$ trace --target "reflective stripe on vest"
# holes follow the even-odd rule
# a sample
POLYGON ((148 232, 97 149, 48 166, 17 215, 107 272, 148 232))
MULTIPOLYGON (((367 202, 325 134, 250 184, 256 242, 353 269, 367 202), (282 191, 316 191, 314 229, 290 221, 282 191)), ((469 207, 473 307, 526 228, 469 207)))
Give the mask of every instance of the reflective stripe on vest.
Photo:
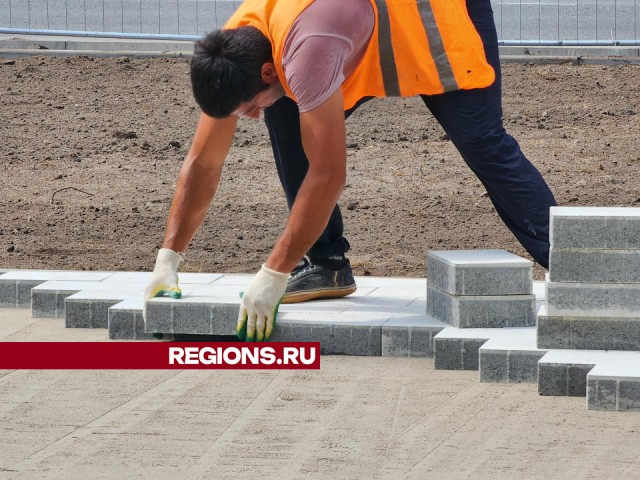
POLYGON ((401 96, 399 82, 391 38, 391 32, 389 16, 385 0, 376 0, 376 4, 378 11, 378 48, 380 60, 380 64, 385 92, 387 96, 401 96))
MULTIPOLYGON (((458 90, 459 88, 444 47, 441 35, 436 22, 431 5, 430 0, 417 0, 417 6, 428 41, 431 55, 435 63, 439 78, 445 92, 458 90)), ((378 46, 382 75, 386 96, 401 96, 392 43, 389 17, 386 0, 375 0, 378 11, 378 46)))

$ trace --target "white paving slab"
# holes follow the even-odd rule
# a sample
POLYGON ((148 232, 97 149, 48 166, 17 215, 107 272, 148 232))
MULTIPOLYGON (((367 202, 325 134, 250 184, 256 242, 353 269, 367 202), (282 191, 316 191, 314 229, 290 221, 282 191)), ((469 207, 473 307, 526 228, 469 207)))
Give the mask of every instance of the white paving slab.
MULTIPOLYGON (((150 272, 115 272, 103 281, 111 283, 124 282, 136 282, 141 283, 144 287, 151 277, 152 273, 150 272)), ((212 283, 222 278, 223 274, 195 273, 188 272, 184 273, 180 272, 179 275, 179 284, 202 284, 204 285, 212 283)))
POLYGON ((109 277, 114 272, 80 271, 67 271, 45 270, 13 270, 0 275, 0 280, 39 280, 43 281, 54 280, 77 281, 101 281, 109 277))
POLYGON ((219 279, 215 280, 214 284, 221 285, 232 285, 247 286, 253 279, 256 275, 240 274, 223 274, 219 279))
POLYGON ((129 282, 121 282, 116 284, 112 284, 104 281, 76 281, 52 280, 39 284, 31 289, 31 302, 32 316, 35 318, 65 318, 65 299, 75 293, 84 292, 90 295, 97 291, 119 292, 130 296, 133 292, 142 292, 141 284, 129 282))
POLYGON ((355 276, 354 279, 358 288, 362 287, 373 288, 383 287, 388 288, 413 288, 426 290, 427 279, 424 277, 417 277, 413 278, 409 277, 386 277, 364 276, 355 276))
POLYGON ((604 380, 629 380, 640 381, 640 352, 612 351, 607 351, 604 357, 597 364, 590 373, 589 376, 591 379, 604 380))

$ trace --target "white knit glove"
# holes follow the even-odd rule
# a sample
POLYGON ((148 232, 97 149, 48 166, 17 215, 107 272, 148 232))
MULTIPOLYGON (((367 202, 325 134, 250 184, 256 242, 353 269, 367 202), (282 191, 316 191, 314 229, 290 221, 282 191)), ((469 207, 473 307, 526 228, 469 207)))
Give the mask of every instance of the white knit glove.
POLYGON ((272 270, 262 264, 261 270, 256 275, 253 281, 243 293, 237 324, 237 335, 240 340, 253 341, 259 341, 268 340, 272 333, 276 318, 278 308, 287 287, 288 273, 283 273, 272 270))
POLYGON ((151 278, 144 291, 144 300, 146 301, 152 298, 166 294, 175 299, 181 298, 181 291, 178 285, 178 277, 177 270, 179 265, 183 259, 182 255, 170 249, 163 248, 159 250, 154 270, 151 278))

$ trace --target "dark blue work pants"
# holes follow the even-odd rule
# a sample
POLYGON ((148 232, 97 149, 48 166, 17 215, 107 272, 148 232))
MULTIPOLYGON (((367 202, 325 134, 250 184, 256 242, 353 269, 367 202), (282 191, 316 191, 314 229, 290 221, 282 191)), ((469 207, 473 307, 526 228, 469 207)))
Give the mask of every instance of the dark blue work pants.
MULTIPOLYGON (((556 204, 553 194, 538 171, 523 154, 516 140, 505 131, 502 122, 501 89, 501 74, 496 30, 490 0, 467 0, 469 15, 482 39, 488 61, 497 73, 494 85, 483 89, 461 90, 438 95, 422 96, 424 102, 445 131, 467 164, 484 185, 495 208, 506 225, 536 261, 548 269, 549 247, 549 207, 556 204)), ((290 208, 308 170, 308 162, 301 141, 298 107, 291 99, 285 97, 264 111, 278 172, 290 208)), ((307 254, 312 258, 320 258, 349 251, 349 244, 343 236, 343 223, 340 208, 336 206, 323 233, 307 254)), ((347 118, 358 106, 345 113, 347 118)))

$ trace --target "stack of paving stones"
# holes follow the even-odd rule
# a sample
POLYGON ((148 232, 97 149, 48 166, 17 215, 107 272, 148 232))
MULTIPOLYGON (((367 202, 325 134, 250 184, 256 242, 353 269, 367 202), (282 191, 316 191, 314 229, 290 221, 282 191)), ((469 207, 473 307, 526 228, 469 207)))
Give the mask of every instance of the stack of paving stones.
POLYGON ((533 293, 532 262, 503 250, 462 250, 458 251, 428 251, 427 313, 452 326, 439 333, 434 339, 435 365, 436 369, 459 370, 479 370, 482 381, 530 381, 537 372, 537 362, 544 352, 538 351, 534 344, 534 334, 536 299, 533 293), (516 350, 512 348, 514 342, 519 346, 516 350), (507 341, 501 340, 506 335, 507 341))
POLYGON ((640 208, 554 207, 551 211, 551 243, 550 268, 546 284, 546 305, 540 310, 538 318, 537 346, 544 349, 565 349, 564 353, 550 352, 539 365, 539 392, 544 395, 587 395, 588 409, 640 409, 640 359, 634 351, 640 351, 640 208), (626 366, 625 376, 614 376, 613 358, 628 358, 631 364, 626 366), (603 354, 618 350, 630 351, 619 357, 603 354))

